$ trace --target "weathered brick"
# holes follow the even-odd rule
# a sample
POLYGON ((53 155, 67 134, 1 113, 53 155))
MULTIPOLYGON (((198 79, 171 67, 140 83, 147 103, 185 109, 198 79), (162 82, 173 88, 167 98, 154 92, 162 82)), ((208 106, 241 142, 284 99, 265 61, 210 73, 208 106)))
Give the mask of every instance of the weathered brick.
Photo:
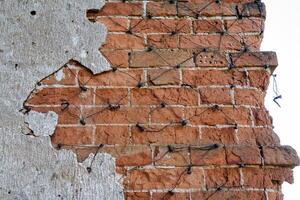
POLYGON ((189 88, 158 88, 156 89, 133 89, 131 92, 131 103, 134 105, 161 105, 162 103, 165 105, 188 105, 193 106, 198 105, 198 95, 197 91, 194 90, 189 88))
POLYGON ((28 104, 39 105, 60 105, 67 102, 72 105, 89 105, 93 104, 93 91, 90 89, 86 90, 88 91, 83 91, 79 88, 75 88, 71 87, 73 88, 44 88, 40 90, 35 93, 32 93, 30 97, 27 101, 28 104))
POLYGON ((85 70, 81 70, 78 77, 81 83, 83 83, 87 86, 99 86, 97 87, 104 86, 121 86, 136 87, 139 83, 143 83, 145 81, 144 78, 144 71, 142 70, 121 70, 105 72, 99 73, 101 74, 94 75, 90 72, 85 70))
POLYGON ((122 107, 119 109, 112 109, 100 107, 101 108, 85 108, 83 112, 83 118, 87 124, 126 124, 130 123, 134 124, 139 123, 146 123, 148 120, 148 113, 150 112, 148 108, 138 107, 122 107))
POLYGON ((98 105, 106 105, 106 106, 110 104, 115 105, 128 105, 129 103, 129 98, 128 89, 126 88, 118 89, 120 88, 103 88, 99 89, 96 89, 95 96, 95 104, 98 105))
POLYGON ((157 166, 176 166, 178 167, 183 166, 188 166, 190 162, 188 148, 184 146, 171 146, 176 150, 172 151, 171 152, 168 146, 155 146, 154 149, 154 164, 157 166))
POLYGON ((132 19, 131 22, 131 28, 132 32, 137 33, 190 33, 191 31, 191 21, 187 19, 178 19, 180 20, 174 19, 132 19))
POLYGON ((224 53, 210 52, 199 52, 201 53, 196 53, 196 57, 195 61, 196 67, 228 67, 229 64, 224 53))
POLYGON ((128 30, 129 26, 129 20, 125 18, 115 17, 100 17, 96 19, 96 21, 101 23, 105 25, 106 26, 108 31, 111 32, 126 32, 128 30))
POLYGON ((101 50, 101 52, 108 61, 113 67, 121 68, 125 68, 129 66, 129 52, 125 50, 101 50))
POLYGON ((293 183, 293 177, 292 170, 287 168, 243 168, 242 171, 244 183, 244 186, 251 188, 264 188, 275 189, 280 190, 280 187, 283 182, 286 181, 290 183, 293 183))
POLYGON ((280 166, 291 167, 298 166, 300 162, 299 161, 299 157, 298 159, 297 153, 292 147, 288 146, 270 146, 268 147, 263 147, 263 153, 265 166, 266 165, 280 166))
POLYGON ((212 145, 208 145, 210 146, 194 146, 191 152, 191 161, 192 165, 204 166, 207 165, 225 165, 226 163, 226 156, 225 151, 223 147, 216 147, 216 148, 212 145))
POLYGON ((66 145, 77 145, 92 144, 93 127, 56 127, 55 133, 53 135, 51 139, 51 140, 53 144, 66 145))
POLYGON ((258 90, 252 89, 235 89, 235 103, 238 105, 245 105, 256 106, 258 107, 263 105, 264 98, 265 94, 258 90))
POLYGON ((151 150, 149 146, 133 146, 127 145, 125 146, 104 147, 99 151, 101 152, 105 152, 110 154, 114 157, 116 158, 116 165, 119 166, 139 166, 150 165, 152 162, 152 155, 151 150))
POLYGON ((246 125, 250 125, 251 123, 251 119, 249 110, 246 108, 231 108, 226 107, 217 109, 211 108, 188 108, 184 111, 186 111, 186 117, 192 124, 203 125, 233 125, 237 124, 246 125))
POLYGON ((160 2, 148 2, 147 5, 147 15, 150 16, 173 16, 177 15, 176 5, 174 2, 173 4, 168 1, 162 1, 160 2))
POLYGON ((201 104, 232 104, 231 94, 230 93, 230 89, 226 88, 201 88, 199 91, 200 94, 201 104))
POLYGON ((63 67, 55 73, 42 80, 41 84, 44 85, 76 85, 77 81, 76 80, 76 73, 77 75, 76 69, 72 69, 64 67, 63 67))
POLYGON ((212 169, 205 169, 204 174, 205 174, 206 188, 217 188, 221 186, 226 187, 236 187, 240 186, 240 175, 239 168, 216 168, 212 169))
POLYGON ((266 146, 271 145, 271 146, 275 145, 279 145, 280 142, 278 137, 274 132, 272 129, 264 128, 240 128, 239 127, 238 132, 239 143, 243 145, 253 145, 266 146))
POLYGON ((125 192, 125 199, 128 200, 150 200, 150 193, 148 192, 125 192))
POLYGON ((249 82, 250 80, 250 86, 258 88, 264 91, 267 90, 269 83, 270 74, 267 71, 263 70, 252 70, 248 72, 249 82))
POLYGON ((247 85, 247 78, 245 72, 243 72, 232 70, 183 70, 183 83, 186 83, 191 85, 200 86, 215 86, 234 85, 238 85, 242 86, 247 85))
POLYGON ((175 69, 151 69, 153 70, 148 70, 148 83, 151 85, 159 86, 164 85, 179 85, 180 83, 180 75, 179 70, 175 69))
POLYGON ((264 21, 261 19, 256 19, 244 18, 246 19, 225 20, 224 22, 226 31, 230 33, 240 33, 251 32, 255 32, 259 33, 263 31, 264 29, 264 21))
POLYGON ((230 146, 226 147, 226 156, 228 164, 238 164, 236 165, 243 164, 256 165, 260 165, 262 164, 262 160, 260 151, 258 147, 256 146, 230 146))
POLYGON ((235 131, 237 131, 233 128, 201 128, 201 141, 203 141, 203 143, 212 144, 217 144, 232 145, 237 143, 235 136, 235 131))
POLYGON ((221 200, 219 199, 226 200, 244 200, 248 199, 259 200, 263 200, 265 199, 265 195, 264 192, 258 191, 213 191, 211 192, 193 192, 192 195, 191 194, 193 200, 203 200, 207 199, 212 200, 221 200))
POLYGON ((177 192, 171 193, 161 192, 163 193, 153 193, 153 198, 151 199, 156 200, 160 200, 164 199, 173 200, 190 200, 189 195, 189 193, 181 193, 177 192))
POLYGON ((170 127, 162 126, 146 126, 144 131, 140 131, 137 127, 133 127, 132 130, 132 140, 133 144, 187 144, 198 144, 199 142, 199 134, 198 129, 194 127, 182 126, 168 126, 170 127))
POLYGON ((166 48, 178 48, 179 44, 179 35, 175 34, 176 35, 170 34, 160 34, 158 35, 148 35, 147 38, 147 44, 151 46, 159 49, 166 48))
POLYGON ((193 23, 193 31, 196 33, 202 33, 207 32, 209 33, 214 32, 218 33, 219 32, 223 32, 222 23, 222 21, 220 20, 204 20, 200 19, 202 20, 195 20, 193 23))
POLYGON ((275 52, 245 52, 241 53, 232 53, 231 55, 233 63, 235 67, 270 67, 274 69, 278 64, 277 57, 275 52))
POLYGON ((105 144, 109 144, 113 145, 118 144, 122 144, 124 145, 129 143, 130 136, 129 135, 129 130, 128 126, 98 126, 96 127, 95 136, 95 143, 96 145, 105 144))
POLYGON ((194 66, 193 59, 193 55, 192 53, 188 51, 178 50, 157 50, 155 49, 149 52, 142 52, 138 51, 132 53, 130 63, 130 67, 136 68, 140 67, 144 68, 149 67, 174 67, 178 66, 187 67, 192 67, 194 66))
POLYGON ((178 2, 178 12, 179 16, 192 16, 196 17, 201 16, 217 16, 215 15, 228 16, 235 15, 236 13, 235 6, 234 4, 226 3, 219 4, 214 1, 198 1, 186 2, 182 1, 184 2, 178 2))
POLYGON ((183 118, 183 114, 184 112, 182 108, 174 107, 167 107, 163 108, 156 108, 152 109, 151 114, 151 121, 154 123, 177 123, 175 122, 179 123, 183 118))
POLYGON ((140 2, 135 3, 131 2, 127 3, 117 2, 107 2, 101 9, 98 13, 94 14, 97 16, 142 16, 143 14, 143 4, 140 2))
POLYGON ((262 107, 264 108, 254 108, 250 109, 252 110, 254 120, 254 124, 258 126, 260 125, 264 126, 267 125, 271 126, 272 124, 272 118, 269 114, 269 113, 266 109, 266 108, 262 107))
POLYGON ((108 34, 105 42, 102 46, 102 49, 110 49, 119 50, 128 49, 126 50, 133 49, 137 49, 141 50, 145 48, 144 39, 142 36, 129 34, 108 34))
POLYGON ((187 168, 176 168, 162 169, 156 168, 158 169, 138 169, 130 171, 128 176, 124 178, 125 188, 128 189, 138 190, 157 189, 165 189, 167 188, 171 189, 175 185, 179 188, 185 189, 200 188, 203 184, 203 175, 202 170, 197 168, 193 168, 191 174, 187 174, 187 168))

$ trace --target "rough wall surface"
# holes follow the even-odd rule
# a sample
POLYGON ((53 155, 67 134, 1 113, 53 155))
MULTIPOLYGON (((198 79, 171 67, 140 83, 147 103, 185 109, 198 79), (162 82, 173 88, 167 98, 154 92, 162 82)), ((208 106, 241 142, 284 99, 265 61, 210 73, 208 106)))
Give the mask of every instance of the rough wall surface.
MULTIPOLYGON (((77 57, 82 50, 94 53, 96 37, 72 51, 72 57, 49 56, 49 61, 52 65, 52 59, 62 58, 57 65, 74 59, 59 69, 46 72, 38 66, 32 68, 26 64, 24 68, 14 71, 14 63, 2 63, 1 81, 11 80, 5 90, 11 92, 11 97, 1 96, 7 116, 3 118, 3 135, 1 131, 1 162, 5 163, 0 172, 3 177, 0 190, 7 200, 18 195, 19 199, 56 199, 122 199, 124 190, 125 199, 145 199, 149 200, 168 199, 210 200, 217 199, 242 199, 275 200, 282 199, 281 184, 285 181, 292 183, 292 168, 299 164, 298 156, 291 147, 281 146, 278 138, 272 130, 272 122, 263 102, 270 76, 277 64, 276 55, 272 52, 260 52, 259 48, 263 36, 265 13, 264 4, 259 1, 247 0, 235 0, 211 1, 207 0, 165 1, 109 1, 99 10, 91 10, 88 15, 89 19, 106 25, 108 33, 101 51, 113 68, 108 72, 97 73, 107 68, 104 61, 98 62, 99 57, 77 57), (21 89, 15 90, 16 73, 25 75, 20 82, 21 89), (118 180, 114 171, 114 161, 107 153, 111 154, 116 160, 116 170, 121 176, 118 180), (16 111, 25 99, 22 111, 25 117, 16 111), (21 128, 25 120, 27 130, 22 131, 27 135, 21 135, 21 128), (14 101, 8 98, 15 98, 21 92, 27 92, 14 101), (12 123, 12 119, 17 116, 20 124, 12 123), (123 192, 118 182, 119 179, 123 180, 123 192), (54 150, 47 135, 51 136, 52 145, 60 150, 54 150), (32 179, 23 179, 23 172, 28 177, 36 177, 32 179), (75 162, 76 157, 69 149, 76 153, 79 163, 75 162), (30 156, 34 164, 27 164, 30 156), (37 124, 40 120, 50 125, 37 124)), ((81 36, 103 34, 90 29, 84 31, 81 36)), ((85 7, 84 3, 77 3, 79 12, 92 7, 85 7)), ((63 45, 54 50, 65 50, 63 45)), ((28 59, 28 54, 21 58, 28 59)))

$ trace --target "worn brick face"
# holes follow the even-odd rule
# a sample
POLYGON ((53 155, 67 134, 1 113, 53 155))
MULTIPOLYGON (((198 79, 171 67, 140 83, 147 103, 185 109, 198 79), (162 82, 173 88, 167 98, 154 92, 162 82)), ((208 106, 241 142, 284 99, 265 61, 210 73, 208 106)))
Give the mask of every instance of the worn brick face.
POLYGON ((25 113, 30 110, 45 113, 52 110, 58 114, 58 124, 51 140, 54 147, 72 150, 77 154, 78 161, 82 162, 92 153, 110 153, 116 160, 116 172, 120 174, 123 181, 125 200, 248 200, 282 200, 281 185, 284 181, 293 182, 291 169, 300 163, 295 151, 290 146, 280 146, 279 139, 272 129, 272 120, 264 105, 264 99, 271 75, 278 63, 275 52, 260 52, 265 16, 265 5, 259 1, 249 0, 227 0, 217 1, 197 0, 175 1, 149 0, 147 1, 109 1, 99 10, 88 11, 87 16, 91 21, 104 24, 108 31, 106 39, 100 48, 102 54, 113 67, 110 71, 95 74, 75 61, 71 61, 64 67, 40 81, 25 103, 25 113))

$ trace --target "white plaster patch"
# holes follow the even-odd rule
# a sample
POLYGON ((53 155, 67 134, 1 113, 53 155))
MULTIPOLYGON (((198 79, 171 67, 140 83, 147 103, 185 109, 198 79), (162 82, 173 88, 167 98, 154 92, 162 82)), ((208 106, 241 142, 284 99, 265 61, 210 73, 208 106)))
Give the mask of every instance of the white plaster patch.
POLYGON ((41 113, 33 111, 32 111, 25 115, 25 122, 28 123, 29 127, 33 132, 34 135, 37 136, 50 136, 54 133, 58 120, 58 115, 54 112, 51 111, 47 113, 41 113))
POLYGON ((59 71, 55 73, 55 78, 57 81, 61 81, 64 77, 64 73, 63 70, 59 70, 59 71))

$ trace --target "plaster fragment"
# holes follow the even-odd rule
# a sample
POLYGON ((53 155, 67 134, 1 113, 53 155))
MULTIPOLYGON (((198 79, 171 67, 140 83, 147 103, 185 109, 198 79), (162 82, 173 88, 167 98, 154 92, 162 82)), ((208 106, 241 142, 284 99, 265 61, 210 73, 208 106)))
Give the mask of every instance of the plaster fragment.
POLYGON ((41 113, 33 111, 30 111, 25 117, 25 122, 28 123, 29 127, 33 132, 34 135, 37 136, 50 136, 54 133, 58 120, 58 115, 54 112, 51 111, 47 113, 41 113))

